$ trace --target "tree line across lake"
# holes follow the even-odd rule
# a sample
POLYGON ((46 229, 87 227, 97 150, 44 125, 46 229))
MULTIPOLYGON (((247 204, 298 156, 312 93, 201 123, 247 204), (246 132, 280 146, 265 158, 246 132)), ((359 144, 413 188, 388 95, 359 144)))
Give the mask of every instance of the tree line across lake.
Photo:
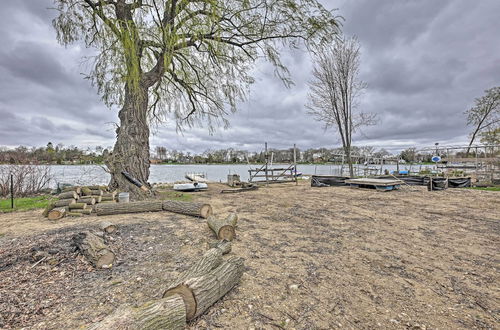
MULTIPOLYGON (((102 164, 110 152, 110 148, 99 146, 92 148, 81 148, 74 146, 66 146, 59 144, 55 146, 50 142, 44 147, 30 147, 20 146, 16 148, 0 147, 0 164, 58 164, 62 165, 81 164, 102 164)), ((188 152, 171 149, 158 145, 151 153, 151 163, 160 164, 213 164, 236 163, 264 163, 266 158, 265 151, 253 152, 231 148, 212 150, 207 150, 201 153, 188 152)), ((388 161, 398 159, 408 162, 430 162, 433 154, 429 152, 420 152, 415 148, 408 148, 394 155, 385 149, 380 149, 370 146, 352 146, 352 152, 358 163, 384 160, 388 161)), ((297 163, 316 163, 337 162, 341 161, 342 148, 311 148, 303 150, 297 148, 295 151, 297 163)), ((293 148, 286 149, 268 149, 268 158, 274 163, 286 163, 293 162, 294 156, 293 148)))

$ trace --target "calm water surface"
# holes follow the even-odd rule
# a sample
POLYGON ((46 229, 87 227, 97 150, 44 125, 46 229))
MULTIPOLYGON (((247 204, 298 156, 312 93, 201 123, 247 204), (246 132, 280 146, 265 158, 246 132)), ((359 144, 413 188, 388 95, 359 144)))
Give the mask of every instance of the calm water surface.
MULTIPOLYGON (((185 181, 184 177, 186 173, 205 173, 207 177, 210 181, 225 182, 228 174, 239 174, 242 180, 249 180, 248 170, 261 165, 233 164, 201 165, 197 164, 194 165, 151 165, 150 183, 170 183, 180 181, 185 181)), ((54 187, 59 183, 66 183, 76 185, 107 184, 109 182, 110 176, 102 166, 94 165, 50 165, 53 179, 50 186, 54 187)), ((305 175, 318 174, 325 174, 340 175, 340 165, 302 165, 298 164, 296 169, 305 175)), ((369 175, 367 167, 362 165, 357 167, 359 175, 369 175)), ((381 174, 374 171, 380 172, 380 165, 372 165, 372 174, 381 174)), ((396 169, 396 165, 384 165, 382 169, 392 171, 396 169)), ((400 165, 400 170, 408 170, 410 166, 400 165)), ((284 166, 276 163, 274 167, 282 167, 284 166)), ((412 169, 416 171, 415 165, 412 169)), ((428 166, 422 166, 423 169, 428 166)))

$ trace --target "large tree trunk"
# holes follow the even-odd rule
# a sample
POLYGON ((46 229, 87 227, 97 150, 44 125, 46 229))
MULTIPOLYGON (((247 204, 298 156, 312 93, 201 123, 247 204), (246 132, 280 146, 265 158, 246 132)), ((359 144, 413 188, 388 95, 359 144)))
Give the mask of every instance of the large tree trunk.
POLYGON ((120 126, 116 129, 117 139, 112 154, 106 159, 106 163, 111 175, 111 180, 108 186, 113 190, 125 191, 130 192, 132 200, 139 200, 144 199, 145 195, 144 191, 129 182, 121 173, 123 170, 127 172, 141 183, 149 187, 147 182, 150 174, 149 134, 150 134, 147 116, 148 106, 148 89, 142 83, 138 83, 135 87, 132 83, 127 83, 123 108, 119 112, 120 126))

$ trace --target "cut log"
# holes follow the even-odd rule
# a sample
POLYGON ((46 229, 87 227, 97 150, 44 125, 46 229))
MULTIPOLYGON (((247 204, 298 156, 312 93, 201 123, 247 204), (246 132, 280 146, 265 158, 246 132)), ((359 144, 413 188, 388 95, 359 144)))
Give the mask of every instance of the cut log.
POLYGON ((209 216, 207 220, 208 225, 216 235, 218 239, 224 239, 230 241, 234 240, 235 234, 235 227, 237 219, 237 215, 233 213, 224 219, 220 219, 213 216, 209 216))
POLYGON ((68 206, 69 210, 80 209, 85 209, 87 208, 87 204, 85 203, 77 202, 79 203, 73 203, 69 205, 68 206))
POLYGON ((63 192, 67 192, 72 191, 76 192, 78 195, 81 194, 81 187, 71 186, 72 187, 67 187, 62 190, 63 192))
POLYGON ((107 215, 119 214, 132 213, 151 212, 155 212, 162 211, 162 201, 136 201, 138 202, 120 203, 103 203, 97 204, 96 210, 98 216, 107 215))
MULTIPOLYGON (((176 280, 170 283, 167 287, 168 289, 164 292, 163 297, 167 297, 173 294, 171 290, 183 284, 187 280, 191 278, 195 278, 203 275, 208 273, 212 270, 219 266, 223 261, 222 255, 230 252, 231 248, 231 242, 225 242, 227 243, 220 248, 216 247, 210 249, 187 270, 180 274, 176 280)), ((186 305, 186 313, 192 316, 195 312, 192 305, 186 305)))
POLYGON ((104 239, 95 234, 91 232, 82 232, 73 236, 73 241, 75 245, 84 256, 97 268, 109 268, 113 264, 115 259, 115 255, 113 251, 105 244, 104 239))
POLYGON ((114 197, 110 196, 104 196, 103 194, 102 198, 100 195, 101 199, 102 202, 109 201, 114 201, 115 199, 114 197))
POLYGON ((212 208, 209 204, 200 203, 196 202, 183 202, 179 201, 165 200, 163 203, 163 210, 172 212, 177 213, 189 215, 199 217, 206 218, 213 213, 212 208))
POLYGON ((107 233, 112 233, 116 231, 117 230, 117 226, 116 225, 112 223, 107 221, 104 221, 99 224, 100 229, 107 233))
POLYGON ((94 199, 91 195, 90 197, 83 197, 78 199, 78 203, 84 203, 90 205, 94 205, 96 202, 95 197, 94 199))
POLYGON ((96 204, 96 199, 92 196, 82 196, 78 198, 76 202, 79 203, 84 203, 89 205, 90 206, 96 204))
POLYGON ((62 200, 67 199, 77 199, 79 197, 77 193, 74 191, 67 191, 69 192, 64 192, 58 195, 58 199, 62 200))
POLYGON ((81 195, 85 196, 89 196, 92 195, 92 190, 87 187, 82 187, 81 190, 81 195))
POLYGON ((107 186, 93 185, 92 186, 88 186, 86 187, 90 189, 91 190, 98 190, 107 191, 108 189, 108 187, 107 186))
POLYGON ((109 197, 107 198, 111 197, 112 200, 115 199, 116 195, 116 192, 105 192, 107 193, 103 193, 102 197, 104 198, 109 197))
POLYGON ((244 270, 244 263, 242 258, 236 257, 230 257, 216 268, 205 274, 197 277, 193 277, 186 280, 181 284, 173 288, 168 289, 163 297, 169 297, 177 294, 181 296, 184 302, 186 309, 186 317, 188 321, 201 315, 212 305, 239 283, 244 270))
POLYGON ((49 220, 58 220, 64 217, 66 213, 66 208, 62 207, 58 208, 55 208, 48 212, 48 216, 47 216, 49 220))
POLYGON ((158 329, 181 330, 185 329, 186 323, 186 313, 183 299, 178 295, 174 295, 166 298, 149 302, 139 307, 121 306, 115 312, 108 316, 98 323, 91 326, 88 330, 128 329, 137 329, 154 330, 158 329))
POLYGON ((68 205, 76 203, 76 200, 71 198, 72 199, 65 199, 59 200, 55 202, 55 207, 61 207, 68 206, 68 205))
POLYGON ((91 190, 91 195, 96 196, 101 196, 103 195, 103 191, 99 189, 95 190, 91 190))
POLYGON ((83 215, 89 215, 91 214, 93 210, 92 211, 92 206, 89 205, 89 206, 84 209, 72 209, 71 212, 74 213, 79 213, 83 215))
POLYGON ((68 217, 81 217, 84 215, 80 212, 67 212, 66 215, 68 217))
POLYGON ((47 217, 50 210, 51 211, 54 207, 55 209, 55 206, 56 202, 54 201, 52 202, 51 202, 47 205, 42 214, 45 217, 47 217))

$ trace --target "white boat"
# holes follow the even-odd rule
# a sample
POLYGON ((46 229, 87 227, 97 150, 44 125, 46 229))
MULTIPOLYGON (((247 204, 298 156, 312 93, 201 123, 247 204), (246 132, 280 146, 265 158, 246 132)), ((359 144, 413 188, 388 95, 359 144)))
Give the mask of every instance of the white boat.
POLYGON ((206 183, 200 182, 193 182, 191 183, 184 183, 174 184, 173 189, 177 191, 187 191, 185 192, 194 191, 204 190, 208 189, 208 185, 206 183))
POLYGON ((186 173, 185 176, 185 178, 191 181, 196 182, 204 183, 208 182, 208 181, 205 174, 203 173, 186 173))

